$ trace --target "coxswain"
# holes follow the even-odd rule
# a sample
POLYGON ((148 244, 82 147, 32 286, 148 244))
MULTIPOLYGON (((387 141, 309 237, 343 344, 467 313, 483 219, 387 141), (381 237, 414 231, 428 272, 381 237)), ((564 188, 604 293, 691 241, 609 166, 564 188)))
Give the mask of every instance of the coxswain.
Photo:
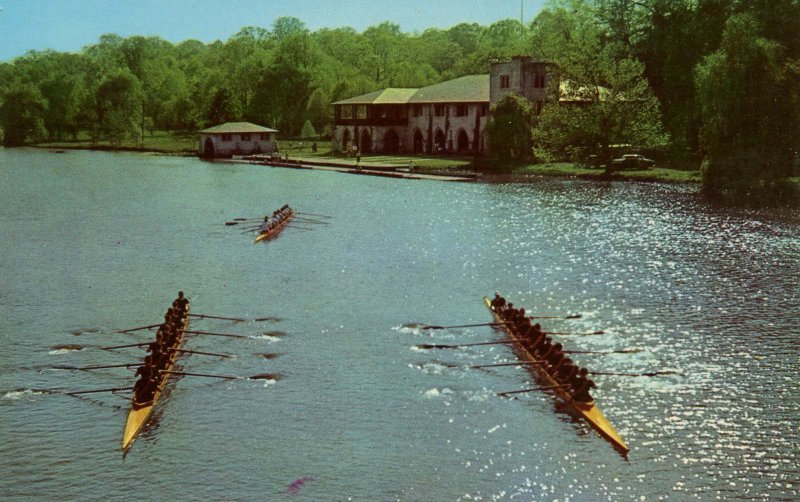
POLYGON ((494 311, 500 313, 505 307, 506 301, 500 294, 496 292, 494 297, 491 301, 491 306, 494 311))
POLYGON ((269 222, 270 220, 268 216, 265 216, 263 222, 259 228, 259 233, 264 233, 268 231, 269 229, 269 222))
POLYGON ((585 368, 581 368, 577 377, 572 381, 574 382, 572 395, 575 400, 581 402, 591 402, 593 399, 589 393, 590 389, 596 387, 595 383, 588 377, 588 370, 585 368))

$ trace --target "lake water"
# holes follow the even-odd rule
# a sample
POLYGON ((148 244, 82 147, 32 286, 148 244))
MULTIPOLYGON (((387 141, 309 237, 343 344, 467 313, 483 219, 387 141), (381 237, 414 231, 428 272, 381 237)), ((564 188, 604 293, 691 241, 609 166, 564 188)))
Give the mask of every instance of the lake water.
POLYGON ((195 159, 126 154, 0 149, 0 471, 0 498, 7 500, 368 500, 791 500, 800 497, 800 463, 797 438, 800 422, 800 217, 798 213, 720 209, 705 204, 692 186, 545 180, 528 183, 464 184, 378 178, 337 173, 203 162, 195 159), (597 403, 632 448, 627 460, 582 422, 572 419, 549 393, 537 392, 504 399, 494 393, 537 385, 526 368, 508 367, 469 370, 466 365, 515 360, 504 344, 438 351, 413 349, 415 344, 474 342, 503 339, 488 327, 425 331, 406 326, 411 323, 466 324, 492 320, 480 299, 497 291, 534 314, 583 314, 579 320, 544 322, 548 331, 604 331, 606 335, 562 338, 569 350, 643 349, 639 353, 573 356, 592 371, 624 373, 675 372, 651 377, 595 376, 597 403), (95 347, 148 340, 149 333, 113 334, 111 330, 158 322, 179 289, 186 291, 195 313, 277 319, 259 322, 193 320, 196 329, 250 335, 244 339, 199 336, 189 340, 184 348, 236 355, 231 360, 193 354, 180 359, 185 371, 231 375, 280 374, 282 379, 229 381, 187 376, 173 382, 152 423, 123 460, 119 445, 129 401, 109 393, 71 397, 43 389, 79 390, 131 386, 132 371, 122 368, 83 372, 51 369, 55 366, 140 362, 142 350, 102 351, 95 347), (286 203, 300 211, 330 215, 330 225, 302 224, 263 246, 225 221, 266 214, 286 203))

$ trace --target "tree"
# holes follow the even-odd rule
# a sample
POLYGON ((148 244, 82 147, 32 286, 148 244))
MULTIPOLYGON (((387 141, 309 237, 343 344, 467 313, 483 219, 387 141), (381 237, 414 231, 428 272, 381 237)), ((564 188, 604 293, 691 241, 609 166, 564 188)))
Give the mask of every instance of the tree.
POLYGON ((142 87, 138 79, 128 69, 119 69, 106 76, 99 86, 95 97, 97 121, 97 131, 99 135, 106 138, 113 144, 119 145, 126 137, 135 140, 140 139, 139 134, 142 117, 142 87))
POLYGON ((696 68, 696 81, 702 117, 702 142, 707 155, 708 164, 704 172, 704 187, 710 194, 737 197, 748 194, 767 195, 784 185, 784 181, 794 173, 798 145, 797 132, 800 127, 800 60, 790 58, 786 47, 775 41, 764 37, 762 26, 754 15, 747 13, 732 16, 726 24, 720 49, 705 58, 696 68))
POLYGON ((514 95, 509 95, 499 101, 493 111, 491 120, 488 125, 488 131, 490 139, 490 149, 494 157, 501 162, 519 162, 529 160, 532 154, 532 130, 535 116, 530 103, 527 99, 514 95))
POLYGON ((559 78, 552 82, 549 91, 551 98, 544 107, 534 135, 538 145, 560 157, 580 157, 590 154, 598 155, 610 170, 613 144, 631 144, 642 147, 662 145, 666 139, 662 132, 659 105, 645 78, 643 65, 631 57, 619 57, 624 51, 617 44, 605 42, 605 34, 597 25, 593 12, 578 2, 572 2, 572 12, 561 8, 538 17, 534 25, 534 32, 539 51, 557 65, 559 78))
POLYGON ((236 120, 240 114, 238 105, 232 97, 230 92, 225 88, 218 88, 215 92, 208 110, 207 115, 208 122, 215 125, 236 120))
POLYGON ((44 140, 46 136, 46 130, 44 124, 44 117, 47 106, 46 100, 35 86, 29 85, 17 84, 9 87, 2 96, 2 105, 0 105, 0 119, 4 133, 3 144, 10 147, 23 145, 29 142, 35 142, 44 140))

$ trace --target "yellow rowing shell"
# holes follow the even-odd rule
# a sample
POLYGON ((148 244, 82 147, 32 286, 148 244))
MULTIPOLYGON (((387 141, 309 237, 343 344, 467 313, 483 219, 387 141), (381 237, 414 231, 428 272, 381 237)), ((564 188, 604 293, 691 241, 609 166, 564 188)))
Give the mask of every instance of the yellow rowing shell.
MULTIPOLYGON (((144 426, 160 398, 165 386, 171 375, 168 373, 161 374, 161 380, 155 393, 152 402, 144 406, 138 405, 134 402, 135 394, 131 399, 131 408, 128 415, 122 439, 121 445, 123 452, 127 451, 144 426)), ((173 348, 178 349, 182 346, 185 331, 188 330, 190 305, 187 305, 187 313, 185 321, 179 333, 173 348)), ((173 367, 178 356, 178 351, 174 350, 170 358, 169 362, 164 369, 169 370, 173 367)))
POLYGON ((285 226, 293 216, 294 212, 290 210, 286 217, 275 227, 271 229, 267 232, 260 233, 255 239, 254 243, 260 242, 264 240, 270 239, 277 235, 285 226))
MULTIPOLYGON (((629 448, 618 432, 593 401, 589 402, 582 402, 574 400, 570 394, 563 388, 556 387, 551 390, 564 400, 571 408, 581 416, 603 437, 624 454, 628 454, 629 448)), ((557 386, 561 384, 540 364, 529 365, 535 369, 538 376, 549 386, 557 386)), ((516 344, 519 348, 524 360, 535 361, 536 357, 522 344, 516 344)), ((484 296, 484 302, 496 321, 502 321, 499 315, 492 309, 490 300, 484 296)), ((512 339, 520 340, 513 331, 503 324, 502 328, 512 339)))

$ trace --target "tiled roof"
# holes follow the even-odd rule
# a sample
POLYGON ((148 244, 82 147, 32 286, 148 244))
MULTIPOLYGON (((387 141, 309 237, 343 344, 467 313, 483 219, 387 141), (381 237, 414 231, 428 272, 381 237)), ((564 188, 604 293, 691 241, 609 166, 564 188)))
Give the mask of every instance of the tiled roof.
POLYGON ((409 99, 419 89, 413 88, 388 88, 338 101, 333 103, 334 105, 349 104, 403 104, 407 103, 409 99))
POLYGON ((201 133, 224 134, 239 133, 247 133, 278 132, 277 130, 247 122, 229 122, 198 131, 201 133))
POLYGON ((489 102, 490 82, 488 73, 480 75, 469 75, 429 86, 420 89, 409 99, 408 103, 446 103, 489 102))

